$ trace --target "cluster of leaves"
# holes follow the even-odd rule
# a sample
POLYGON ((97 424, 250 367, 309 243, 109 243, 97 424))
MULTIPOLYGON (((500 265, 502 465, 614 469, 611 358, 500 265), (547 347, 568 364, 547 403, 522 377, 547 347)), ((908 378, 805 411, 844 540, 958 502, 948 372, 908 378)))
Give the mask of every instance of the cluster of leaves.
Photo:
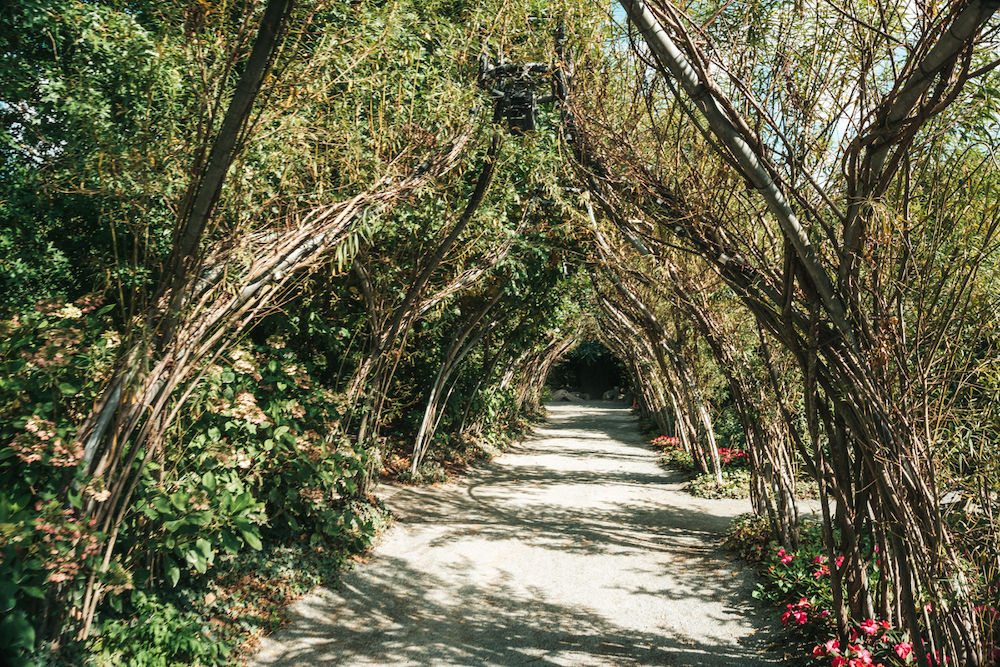
POLYGON ((774 538, 773 528, 768 517, 750 513, 734 517, 727 530, 724 543, 727 549, 736 552, 738 556, 752 563, 761 563, 768 554, 770 545, 774 538))
MULTIPOLYGON (((749 497, 750 480, 749 457, 745 450, 719 446, 718 450, 722 467, 723 483, 720 485, 713 474, 705 473, 697 475, 686 487, 694 496, 713 499, 731 498, 736 499, 749 497)), ((691 454, 681 447, 679 438, 672 436, 659 436, 651 440, 651 445, 661 451, 661 462, 668 467, 692 474, 697 471, 697 466, 691 454)))
POLYGON ((101 572, 102 584, 117 592, 129 584, 117 563, 101 571, 97 554, 106 536, 82 514, 84 493, 95 502, 107 501, 107 493, 94 478, 82 475, 80 463, 85 450, 74 438, 78 419, 97 395, 100 383, 110 373, 114 348, 121 343, 119 334, 109 326, 107 315, 113 306, 101 306, 100 300, 90 295, 71 303, 44 300, 22 315, 0 322, 0 441, 7 443, 0 451, 0 473, 6 481, 0 488, 0 614, 0 649, 17 652, 33 649, 37 632, 31 622, 51 585, 70 585, 84 581, 93 572, 101 572), (61 488, 72 488, 67 498, 59 497, 61 488))
POLYGON ((672 436, 664 436, 660 435, 649 442, 652 446, 660 450, 660 460, 666 466, 673 469, 693 474, 698 469, 694 460, 691 454, 686 451, 681 447, 679 438, 672 436))
POLYGON ((166 442, 164 458, 149 465, 117 537, 131 556, 102 563, 106 535, 86 516, 93 503, 114 502, 98 478, 88 475, 83 443, 74 438, 80 420, 107 380, 120 336, 109 324, 110 307, 89 296, 72 303, 41 302, 31 311, 0 323, 5 335, 0 343, 0 436, 6 444, 0 452, 0 470, 7 481, 0 490, 0 596, 2 649, 15 661, 36 649, 37 630, 32 621, 54 585, 80 590, 95 574, 105 596, 90 650, 112 663, 126 655, 131 664, 212 663, 225 660, 231 646, 217 642, 203 617, 170 601, 162 592, 191 586, 220 568, 230 568, 249 551, 262 549, 264 529, 294 531, 305 544, 343 554, 363 552, 384 522, 384 512, 356 494, 357 482, 367 463, 367 454, 339 432, 339 396, 314 382, 311 362, 301 362, 278 336, 250 349, 238 345, 204 369, 198 393, 166 442))
POLYGON ((749 497, 750 491, 751 473, 745 469, 735 469, 731 470, 723 469, 722 474, 723 481, 720 485, 713 474, 700 474, 685 487, 689 492, 698 497, 712 499, 744 499, 749 497))
MULTIPOLYGON (((838 636, 834 615, 831 566, 819 523, 806 523, 801 528, 799 550, 789 551, 769 540, 770 531, 765 518, 743 516, 734 521, 727 534, 726 545, 753 562, 760 562, 761 581, 753 596, 781 609, 780 620, 788 635, 789 640, 801 646, 803 653, 811 653, 810 664, 838 667, 862 667, 866 665, 898 666, 916 664, 915 649, 908 632, 892 624, 889 620, 876 618, 848 619, 849 635, 846 645, 838 636)), ((872 564, 868 572, 869 586, 876 587, 881 574, 878 547, 872 547, 872 564)), ((995 621, 996 612, 981 606, 981 614, 995 621)), ((839 568, 843 565, 844 555, 837 554, 832 565, 839 568)), ((927 655, 930 665, 940 664, 934 655, 927 655)))

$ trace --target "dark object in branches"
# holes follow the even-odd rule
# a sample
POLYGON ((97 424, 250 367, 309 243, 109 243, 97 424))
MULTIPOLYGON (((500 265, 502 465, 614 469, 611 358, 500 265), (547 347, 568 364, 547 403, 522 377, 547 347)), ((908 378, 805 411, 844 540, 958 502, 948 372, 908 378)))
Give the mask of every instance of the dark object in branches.
POLYGON ((520 134, 536 131, 538 104, 551 103, 556 101, 556 95, 537 96, 534 89, 546 77, 553 77, 555 69, 542 63, 528 63, 524 64, 504 63, 502 58, 497 66, 491 66, 489 57, 483 56, 480 62, 479 85, 489 91, 495 102, 494 123, 505 119, 512 134, 520 134))

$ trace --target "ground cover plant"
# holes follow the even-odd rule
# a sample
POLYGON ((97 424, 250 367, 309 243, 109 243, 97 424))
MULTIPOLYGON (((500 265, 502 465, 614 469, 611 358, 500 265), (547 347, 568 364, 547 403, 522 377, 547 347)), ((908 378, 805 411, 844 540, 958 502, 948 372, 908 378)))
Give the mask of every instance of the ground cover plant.
MULTIPOLYGON (((829 665, 836 667, 858 667, 862 665, 899 666, 917 664, 914 644, 908 631, 900 626, 897 618, 848 618, 848 637, 841 639, 834 617, 834 575, 843 567, 845 555, 825 542, 822 525, 813 521, 801 525, 799 547, 789 551, 774 542, 769 521, 748 514, 733 521, 726 535, 726 546, 757 566, 760 581, 753 596, 778 609, 777 613, 789 646, 797 649, 796 664, 829 665)), ((985 636, 995 636, 998 621, 995 592, 980 581, 976 588, 977 616, 985 636)), ((885 585, 883 571, 884 555, 877 544, 866 542, 873 558, 864 584, 876 590, 885 585)), ((947 659, 929 652, 923 657, 932 665, 951 664, 947 659)), ((992 665, 1000 658, 1000 648, 990 646, 988 654, 992 665)), ((851 584, 842 580, 842 588, 851 584)))
POLYGON ((719 446, 717 450, 721 468, 721 484, 715 474, 699 471, 693 456, 681 446, 679 438, 672 436, 658 436, 649 443, 661 452, 661 461, 668 467, 691 474, 693 478, 685 488, 697 497, 710 498, 730 498, 737 499, 750 497, 750 485, 749 456, 745 450, 719 446))

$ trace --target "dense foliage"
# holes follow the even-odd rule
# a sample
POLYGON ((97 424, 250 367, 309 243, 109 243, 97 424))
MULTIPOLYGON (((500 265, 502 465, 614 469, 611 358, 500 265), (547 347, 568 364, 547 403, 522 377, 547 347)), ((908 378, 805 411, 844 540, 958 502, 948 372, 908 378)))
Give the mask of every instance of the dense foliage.
POLYGON ((493 117, 494 101, 480 84, 480 55, 549 62, 557 19, 583 35, 601 22, 524 3, 341 3, 337 2, 133 3, 61 1, 5 5, 1 11, 0 264, 4 288, 0 365, 0 529, 0 651, 13 665, 90 655, 95 664, 222 664, 248 636, 281 622, 274 608, 366 548, 387 519, 371 488, 404 455, 412 478, 505 446, 536 412, 546 371, 577 336, 581 290, 565 261, 580 250, 560 186, 558 115, 543 107, 536 133, 511 135, 493 117))

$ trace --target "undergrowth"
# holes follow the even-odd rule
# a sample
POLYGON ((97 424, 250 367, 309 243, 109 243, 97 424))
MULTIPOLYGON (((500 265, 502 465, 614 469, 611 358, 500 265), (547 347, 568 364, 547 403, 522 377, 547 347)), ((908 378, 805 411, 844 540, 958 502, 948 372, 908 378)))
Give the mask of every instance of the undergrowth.
POLYGON ((685 487, 693 496, 714 499, 741 499, 749 497, 750 487, 749 459, 747 453, 741 449, 722 447, 718 448, 722 470, 723 483, 719 485, 713 473, 699 473, 699 468, 693 456, 682 447, 678 438, 670 436, 659 436, 650 441, 651 445, 660 450, 660 461, 666 467, 686 473, 693 478, 685 487))
MULTIPOLYGON (((86 664, 91 667, 170 667, 176 665, 200 665, 204 667, 240 664, 255 651, 261 638, 277 630, 287 622, 287 605, 319 585, 331 585, 355 560, 362 560, 369 542, 360 550, 338 545, 310 544, 310 534, 278 529, 262 531, 262 549, 242 552, 239 556, 219 562, 204 576, 193 570, 184 572, 175 587, 167 584, 132 589, 115 598, 117 604, 102 611, 90 640, 63 649, 57 662, 46 648, 38 648, 30 661, 38 665, 86 664)), ((389 525, 389 515, 380 505, 367 507, 365 518, 381 532, 389 525)))
POLYGON ((697 497, 712 499, 744 499, 750 496, 750 471, 741 469, 729 470, 722 470, 723 483, 719 484, 713 474, 708 473, 699 475, 686 486, 687 490, 697 497))
MULTIPOLYGON (((834 613, 831 567, 840 567, 845 556, 836 549, 834 562, 830 563, 821 524, 817 522, 804 522, 799 528, 799 545, 796 551, 777 546, 768 517, 745 514, 735 518, 727 530, 725 546, 748 561, 757 564, 760 581, 752 596, 778 608, 784 636, 781 643, 799 654, 796 664, 829 667, 898 667, 916 664, 916 648, 907 631, 884 618, 848 618, 848 635, 844 638, 838 636, 834 613)), ((868 563, 867 574, 869 590, 878 590, 883 555, 875 546, 869 546, 864 556, 868 563)), ((996 624, 998 615, 993 606, 983 604, 976 607, 985 626, 996 624)), ((996 665, 1000 650, 994 647, 989 657, 991 665, 996 665)), ((929 665, 939 665, 934 655, 926 654, 929 665)))

